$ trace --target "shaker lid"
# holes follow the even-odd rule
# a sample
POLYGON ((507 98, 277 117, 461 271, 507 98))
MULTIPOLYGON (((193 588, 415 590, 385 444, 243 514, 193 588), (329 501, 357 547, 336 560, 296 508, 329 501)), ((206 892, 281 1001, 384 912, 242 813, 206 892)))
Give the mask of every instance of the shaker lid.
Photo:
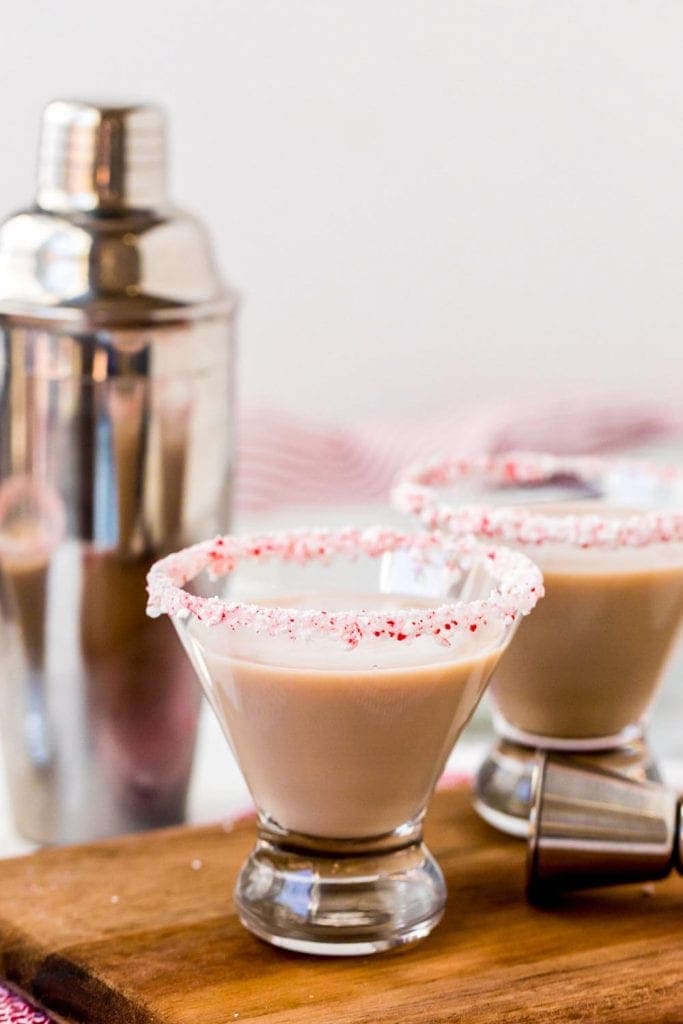
POLYGON ((165 179, 165 119, 161 109, 150 104, 102 105, 81 101, 55 100, 47 105, 43 114, 39 152, 37 204, 42 209, 55 212, 154 208, 164 202, 166 196, 165 179))
POLYGON ((190 320, 217 315, 231 315, 238 297, 224 285, 215 263, 210 240, 201 220, 167 202, 165 182, 165 116, 155 105, 103 105, 82 101, 54 100, 46 107, 42 123, 36 204, 0 222, 0 319, 25 322, 37 320, 78 328, 190 320))

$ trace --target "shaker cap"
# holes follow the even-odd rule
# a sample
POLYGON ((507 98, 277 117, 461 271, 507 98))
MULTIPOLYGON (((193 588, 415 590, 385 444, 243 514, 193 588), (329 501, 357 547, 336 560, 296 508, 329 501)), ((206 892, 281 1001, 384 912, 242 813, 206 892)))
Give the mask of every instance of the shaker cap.
POLYGON ((82 101, 55 100, 48 104, 43 112, 38 168, 37 205, 44 210, 63 213, 71 211, 152 209, 162 204, 166 198, 165 119, 161 108, 150 104, 104 105, 82 101))
POLYGON ((47 105, 43 115, 36 203, 0 222, 0 324, 5 317, 22 323, 37 320, 85 331, 105 327, 177 322, 234 314, 238 296, 224 285, 217 268, 208 234, 201 220, 167 200, 165 185, 165 117, 155 105, 110 104, 57 100, 47 105))

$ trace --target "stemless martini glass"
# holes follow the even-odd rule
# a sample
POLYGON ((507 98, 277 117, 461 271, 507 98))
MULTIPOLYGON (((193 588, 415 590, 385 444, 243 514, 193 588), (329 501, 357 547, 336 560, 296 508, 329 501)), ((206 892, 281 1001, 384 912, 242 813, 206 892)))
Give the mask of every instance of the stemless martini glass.
POLYGON ((530 555, 543 571, 547 595, 538 613, 524 627, 493 677, 491 688, 497 740, 475 781, 475 807, 489 823, 513 835, 528 836, 531 786, 536 749, 593 753, 607 770, 618 770, 637 778, 659 779, 644 736, 644 722, 683 616, 683 510, 683 474, 675 468, 594 458, 563 458, 529 453, 488 457, 438 460, 409 470, 393 496, 399 508, 419 515, 424 523, 456 535, 464 531, 510 544, 530 555))
POLYGON ((242 923, 257 936, 276 945, 301 952, 336 955, 368 954, 411 942, 428 934, 442 916, 446 894, 442 872, 421 840, 425 806, 458 735, 472 713, 521 616, 529 612, 542 594, 541 574, 524 555, 479 544, 471 538, 444 539, 431 532, 407 534, 376 527, 364 530, 282 532, 258 536, 228 536, 191 547, 158 562, 148 575, 149 613, 170 615, 243 772, 258 811, 258 839, 238 878, 235 897, 242 923), (223 582, 222 596, 204 597, 207 577, 223 582))

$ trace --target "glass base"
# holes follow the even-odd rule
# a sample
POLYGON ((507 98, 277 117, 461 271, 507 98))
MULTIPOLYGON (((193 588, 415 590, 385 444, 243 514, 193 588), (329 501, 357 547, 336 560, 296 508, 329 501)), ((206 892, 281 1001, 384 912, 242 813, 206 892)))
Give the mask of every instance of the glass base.
POLYGON ((493 716, 494 729, 498 736, 513 743, 529 748, 568 753, 610 751, 627 746, 642 737, 643 730, 642 725, 628 725, 618 732, 604 736, 572 738, 549 736, 528 732, 511 724, 494 709, 493 716))
POLYGON ((235 890, 235 900, 242 924, 257 937, 281 948, 303 953, 331 956, 360 956, 394 949, 426 937, 442 918, 447 890, 440 868, 420 839, 398 848, 339 842, 339 850, 322 852, 318 847, 304 848, 298 843, 289 844, 286 834, 275 841, 271 834, 261 835, 241 871, 235 890))
MULTIPOLYGON (((529 838, 533 775, 537 762, 537 750, 543 748, 524 745, 499 737, 475 776, 473 805, 477 813, 491 826, 509 835, 524 839, 529 838)), ((607 770, 619 772, 633 779, 661 782, 661 775, 643 734, 639 729, 638 737, 612 749, 588 752, 581 748, 573 750, 568 746, 564 748, 567 753, 576 753, 584 761, 590 761, 607 770)))

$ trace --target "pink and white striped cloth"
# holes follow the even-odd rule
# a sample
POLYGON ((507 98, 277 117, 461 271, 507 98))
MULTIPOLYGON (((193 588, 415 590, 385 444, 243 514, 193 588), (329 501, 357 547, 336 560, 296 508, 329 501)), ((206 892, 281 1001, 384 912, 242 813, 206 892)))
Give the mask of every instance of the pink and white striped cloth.
POLYGON ((23 998, 0 985, 0 1024, 50 1024, 51 1019, 44 1013, 24 1000, 23 998))
POLYGON ((235 501, 239 511, 259 511, 285 504, 310 505, 369 503, 385 498, 402 466, 433 455, 491 453, 509 450, 540 450, 561 453, 594 453, 622 448, 681 431, 683 418, 677 411, 653 402, 569 397, 530 407, 513 403, 469 406, 460 405, 452 412, 420 420, 374 417, 341 426, 268 407, 248 407, 239 419, 238 460, 235 501))

